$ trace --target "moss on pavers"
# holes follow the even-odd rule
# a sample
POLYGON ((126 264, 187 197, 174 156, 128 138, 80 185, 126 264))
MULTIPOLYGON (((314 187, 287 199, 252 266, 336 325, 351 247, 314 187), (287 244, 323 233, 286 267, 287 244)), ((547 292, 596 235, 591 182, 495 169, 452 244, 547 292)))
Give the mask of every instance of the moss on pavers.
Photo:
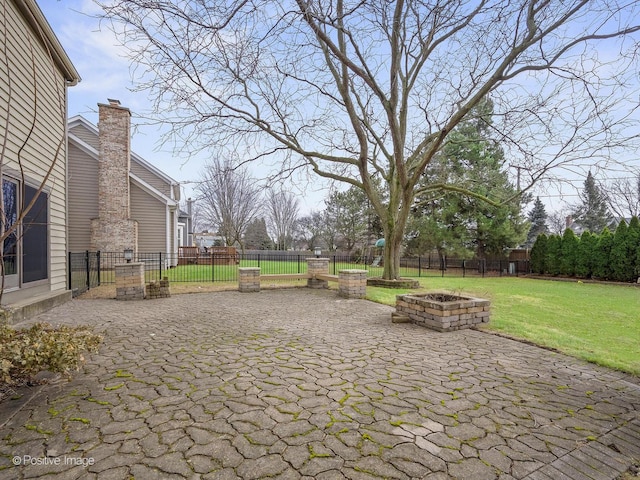
MULTIPOLYGON (((390 322, 385 308, 362 301, 336 302, 324 292, 301 296, 301 292, 268 291, 247 300, 231 292, 192 298, 187 302, 172 297, 158 310, 155 305, 136 306, 93 303, 91 317, 83 316, 74 301, 55 316, 68 322, 89 318, 109 327, 102 350, 90 359, 71 385, 44 386, 48 398, 61 401, 31 405, 25 416, 15 416, 2 441, 6 450, 19 432, 32 435, 24 445, 36 453, 48 441, 58 449, 68 448, 85 457, 95 451, 101 474, 120 472, 124 465, 108 459, 108 455, 143 455, 129 467, 129 474, 175 477, 183 474, 163 472, 159 463, 167 454, 193 475, 212 468, 216 475, 238 475, 239 469, 260 468, 259 458, 269 457, 281 475, 339 478, 347 474, 359 479, 388 474, 392 478, 448 476, 451 468, 508 473, 512 478, 524 477, 540 464, 580 451, 601 443, 607 425, 620 427, 637 413, 640 395, 628 378, 563 356, 477 332, 445 336, 390 322), (48 436, 22 427, 30 421, 35 425, 60 420, 63 431, 48 436), (132 430, 110 431, 109 423, 122 424, 144 421, 132 430), (70 418, 90 419, 88 425, 70 418), (282 305, 287 304, 287 315, 282 315, 282 305), (121 384, 116 390, 103 389, 121 384)), ((640 436, 636 432, 618 435, 621 443, 640 436)))

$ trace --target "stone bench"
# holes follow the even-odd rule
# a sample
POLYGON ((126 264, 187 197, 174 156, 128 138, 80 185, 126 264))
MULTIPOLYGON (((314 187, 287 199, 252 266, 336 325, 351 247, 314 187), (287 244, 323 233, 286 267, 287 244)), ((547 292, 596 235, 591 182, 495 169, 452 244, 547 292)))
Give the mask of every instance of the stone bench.
POLYGON ((260 291, 261 280, 284 280, 307 279, 307 288, 328 288, 328 282, 338 282, 338 293, 341 297, 348 298, 364 298, 366 295, 367 270, 341 270, 338 275, 329 275, 328 271, 329 259, 323 258, 312 258, 307 260, 308 265, 307 273, 301 274, 284 274, 262 275, 260 267, 243 267, 239 268, 239 291, 244 293, 260 291))

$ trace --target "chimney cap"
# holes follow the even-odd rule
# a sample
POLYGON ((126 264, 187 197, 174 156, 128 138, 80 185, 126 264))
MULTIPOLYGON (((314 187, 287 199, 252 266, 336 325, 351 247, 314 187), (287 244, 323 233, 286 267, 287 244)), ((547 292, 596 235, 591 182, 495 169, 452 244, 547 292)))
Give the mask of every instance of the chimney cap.
POLYGON ((121 104, 120 100, 114 99, 109 98, 107 99, 110 105, 115 105, 120 106, 121 104))

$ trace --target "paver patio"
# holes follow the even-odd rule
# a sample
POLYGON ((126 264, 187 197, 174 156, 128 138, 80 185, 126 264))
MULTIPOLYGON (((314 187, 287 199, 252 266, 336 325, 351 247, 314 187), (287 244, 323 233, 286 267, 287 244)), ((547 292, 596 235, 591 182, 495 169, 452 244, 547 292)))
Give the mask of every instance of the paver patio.
POLYGON ((178 296, 150 301, 76 300, 40 316, 37 320, 69 324, 91 324, 106 336, 99 352, 88 356, 86 364, 73 378, 30 391, 36 395, 0 402, 0 478, 111 479, 236 479, 278 478, 285 479, 411 479, 614 479, 640 458, 640 387, 638 379, 536 347, 474 330, 438 333, 410 324, 391 324, 392 308, 361 300, 341 300, 334 292, 294 289, 245 294, 230 292, 178 296))

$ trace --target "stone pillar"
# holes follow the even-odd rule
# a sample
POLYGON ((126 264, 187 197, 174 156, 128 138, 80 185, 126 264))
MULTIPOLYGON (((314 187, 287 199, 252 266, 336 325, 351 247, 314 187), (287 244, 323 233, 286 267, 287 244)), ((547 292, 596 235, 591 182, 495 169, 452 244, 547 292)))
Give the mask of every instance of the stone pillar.
POLYGON ((92 249, 107 252, 123 252, 127 247, 137 251, 138 234, 136 221, 130 218, 130 185, 129 181, 130 159, 130 120, 131 114, 129 109, 120 106, 120 101, 109 99, 109 104, 99 104, 99 152, 98 175, 98 218, 92 219, 91 224, 91 235, 92 249))
POLYGON ((142 300, 145 296, 145 279, 144 277, 145 271, 143 262, 133 262, 115 265, 116 295, 116 300, 142 300))
POLYGON ((253 292, 260 292, 260 273, 261 269, 258 267, 242 267, 238 269, 239 273, 239 291, 244 293, 253 292))
POLYGON ((166 298, 170 297, 170 285, 168 277, 163 277, 163 279, 157 282, 153 281, 148 284, 147 289, 146 299, 162 298, 166 298))
POLYGON ((307 287, 319 289, 320 288, 328 288, 328 282, 325 280, 319 280, 312 277, 315 275, 329 275, 329 258, 307 258, 307 273, 313 278, 309 278, 307 282, 307 287))
POLYGON ((359 270, 351 269, 349 270, 343 270, 339 271, 339 284, 338 293, 341 297, 358 299, 365 298, 366 294, 367 276, 367 270, 359 270))

